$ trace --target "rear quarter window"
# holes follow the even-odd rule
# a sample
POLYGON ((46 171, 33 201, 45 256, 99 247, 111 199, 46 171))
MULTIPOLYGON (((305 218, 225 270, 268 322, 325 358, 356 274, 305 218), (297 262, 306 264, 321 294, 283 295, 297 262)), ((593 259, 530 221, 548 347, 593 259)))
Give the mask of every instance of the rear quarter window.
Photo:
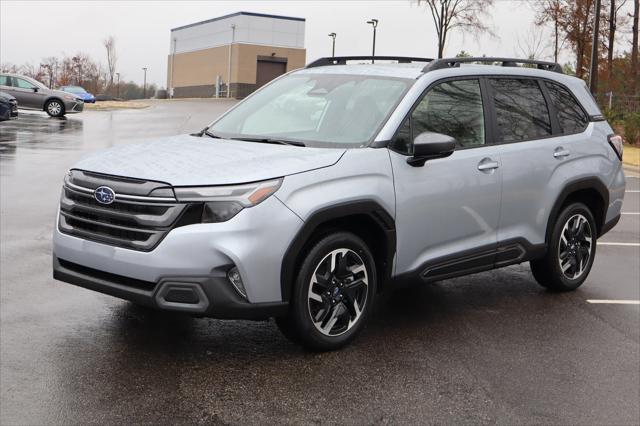
POLYGON ((557 112, 558 119, 561 133, 566 134, 580 133, 585 129, 588 123, 588 119, 583 109, 568 89, 559 84, 545 81, 546 87, 557 112))

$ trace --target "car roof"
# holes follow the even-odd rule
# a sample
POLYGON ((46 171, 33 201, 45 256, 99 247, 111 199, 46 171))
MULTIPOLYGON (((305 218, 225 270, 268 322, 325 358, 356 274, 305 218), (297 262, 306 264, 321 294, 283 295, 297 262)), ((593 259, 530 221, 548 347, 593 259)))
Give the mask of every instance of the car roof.
POLYGON ((387 63, 383 64, 353 64, 320 66, 298 70, 296 73, 359 75, 368 75, 415 79, 427 75, 431 77, 444 78, 451 76, 486 75, 499 75, 544 78, 554 80, 568 84, 574 80, 581 80, 569 75, 542 69, 517 66, 510 67, 508 66, 473 64, 460 64, 460 66, 424 72, 424 64, 416 63, 399 64, 395 63, 387 63))

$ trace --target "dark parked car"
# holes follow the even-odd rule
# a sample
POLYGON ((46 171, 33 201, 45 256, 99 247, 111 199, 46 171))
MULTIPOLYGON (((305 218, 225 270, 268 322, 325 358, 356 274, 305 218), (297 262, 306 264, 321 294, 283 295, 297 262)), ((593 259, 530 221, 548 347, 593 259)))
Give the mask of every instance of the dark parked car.
POLYGON ((77 86, 63 86, 59 90, 73 94, 81 98, 86 103, 95 103, 96 99, 93 94, 86 91, 83 87, 77 86))
POLYGON ((18 117, 18 104, 16 98, 4 92, 0 92, 0 121, 8 120, 13 117, 18 117))
POLYGON ((0 74, 0 90, 1 90, 15 97, 19 103, 20 108, 43 110, 53 117, 59 117, 63 116, 67 113, 74 113, 81 112, 84 107, 84 101, 79 97, 73 94, 61 91, 50 89, 40 82, 36 80, 26 76, 15 74, 0 74))

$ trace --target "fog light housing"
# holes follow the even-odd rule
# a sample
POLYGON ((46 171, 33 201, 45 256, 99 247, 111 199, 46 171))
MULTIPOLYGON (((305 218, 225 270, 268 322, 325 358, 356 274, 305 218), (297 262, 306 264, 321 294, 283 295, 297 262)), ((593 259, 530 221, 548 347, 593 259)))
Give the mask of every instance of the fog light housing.
POLYGON ((228 271, 227 276, 229 280, 236 290, 243 298, 247 299, 246 291, 243 284, 242 279, 237 267, 233 267, 228 271))

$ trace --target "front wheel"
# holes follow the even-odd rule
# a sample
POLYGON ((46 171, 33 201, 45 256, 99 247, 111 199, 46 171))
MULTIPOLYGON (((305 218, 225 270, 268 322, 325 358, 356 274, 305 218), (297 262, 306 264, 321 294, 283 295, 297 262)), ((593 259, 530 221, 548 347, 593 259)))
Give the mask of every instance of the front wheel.
POLYGON ((288 316, 275 320, 284 335, 309 349, 322 351, 338 349, 352 340, 362 329, 372 308, 377 284, 375 261, 369 249, 362 239, 353 234, 345 232, 338 232, 323 238, 308 251, 299 269, 288 316))
POLYGON ((597 231, 594 218, 588 207, 581 203, 571 203, 561 212, 554 226, 547 253, 544 258, 530 262, 532 273, 539 284, 551 290, 558 291, 568 291, 575 290, 586 280, 594 261, 596 250, 597 231))
POLYGON ((48 100, 45 106, 45 110, 49 116, 54 117, 62 117, 65 113, 64 104, 60 101, 56 99, 48 100))

